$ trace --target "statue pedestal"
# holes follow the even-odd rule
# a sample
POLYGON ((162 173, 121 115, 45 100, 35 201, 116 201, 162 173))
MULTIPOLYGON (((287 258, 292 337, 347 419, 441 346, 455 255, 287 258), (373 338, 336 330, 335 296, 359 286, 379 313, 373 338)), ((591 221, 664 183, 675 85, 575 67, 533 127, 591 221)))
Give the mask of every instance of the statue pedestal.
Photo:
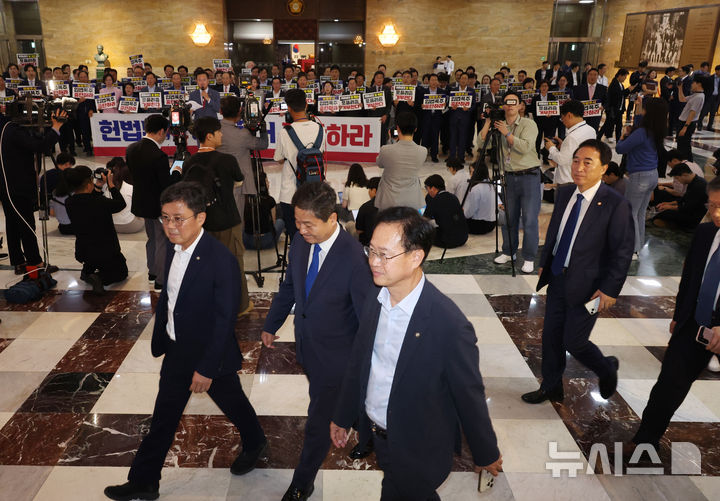
POLYGON ((97 79, 101 81, 104 75, 105 66, 100 67, 99 65, 96 69, 96 79, 97 79))

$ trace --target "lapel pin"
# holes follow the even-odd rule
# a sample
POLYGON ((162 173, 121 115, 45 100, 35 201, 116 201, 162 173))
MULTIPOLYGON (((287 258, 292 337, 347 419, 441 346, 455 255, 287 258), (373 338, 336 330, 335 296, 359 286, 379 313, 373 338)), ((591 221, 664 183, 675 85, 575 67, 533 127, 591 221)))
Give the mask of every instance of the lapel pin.
POLYGON ((418 332, 416 332, 415 335, 416 338, 419 338, 420 337, 420 333, 418 332))
POLYGON ((597 202, 597 205, 600 206, 602 205, 602 202, 598 201, 600 202, 597 202))
POLYGON ((200 260, 200 256, 196 256, 196 260, 200 261, 198 260, 200 260))

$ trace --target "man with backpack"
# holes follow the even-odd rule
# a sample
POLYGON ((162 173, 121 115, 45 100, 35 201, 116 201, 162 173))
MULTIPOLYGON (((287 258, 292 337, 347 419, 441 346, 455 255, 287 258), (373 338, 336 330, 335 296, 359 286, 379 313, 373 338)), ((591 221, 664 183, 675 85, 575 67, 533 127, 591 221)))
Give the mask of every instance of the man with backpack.
POLYGON ((207 198, 206 218, 203 228, 226 246, 237 259, 241 273, 241 292, 239 309, 240 315, 251 310, 252 306, 249 300, 246 278, 244 273, 241 219, 234 196, 234 185, 243 181, 244 177, 235 156, 215 150, 222 144, 221 122, 216 117, 202 117, 195 121, 195 135, 200 145, 197 152, 183 165, 183 181, 195 181, 203 187, 207 198))
POLYGON ((297 231, 292 200, 294 194, 298 186, 307 182, 316 182, 325 180, 325 168, 322 153, 325 149, 325 135, 321 125, 317 122, 310 120, 306 112, 306 101, 305 92, 300 89, 289 89, 285 95, 285 100, 287 104, 290 124, 283 128, 280 132, 273 159, 278 162, 284 161, 281 178, 281 183, 279 201, 280 212, 285 223, 285 230, 291 239, 297 231))

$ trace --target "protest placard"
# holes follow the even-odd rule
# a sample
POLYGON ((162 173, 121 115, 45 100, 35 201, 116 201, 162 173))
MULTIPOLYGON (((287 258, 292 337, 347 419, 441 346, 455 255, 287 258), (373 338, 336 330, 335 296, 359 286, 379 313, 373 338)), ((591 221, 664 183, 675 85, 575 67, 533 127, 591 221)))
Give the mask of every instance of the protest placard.
POLYGON ((157 109, 162 108, 162 94, 159 92, 139 92, 140 106, 144 109, 157 109))
POLYGON ((434 94, 425 94, 422 105, 422 110, 438 110, 442 111, 445 107, 446 100, 446 96, 442 95, 434 94))
POLYGON ((340 109, 340 100, 335 96, 318 96, 318 113, 337 113, 340 109))
POLYGON ((602 106, 600 102, 595 100, 589 100, 587 101, 582 101, 584 108, 583 118, 592 117, 602 117, 602 106))
POLYGON ((106 94, 99 94, 94 97, 97 110, 112 109, 116 108, 117 105, 115 93, 108 93, 106 94))
POLYGON ((450 96, 449 105, 451 106, 455 105, 459 108, 470 108, 472 105, 472 97, 469 92, 465 91, 451 91, 450 96))
POLYGON ((363 99, 364 109, 375 110, 373 109, 381 108, 386 106, 384 90, 378 92, 365 92, 363 95, 363 99))
POLYGON ((140 67, 144 69, 144 62, 142 53, 137 55, 132 55, 129 57, 130 63, 133 68, 138 67, 140 67))
POLYGON ((353 94, 343 95, 339 95, 340 103, 340 111, 353 111, 362 110, 362 99, 360 94, 354 93, 353 94))
POLYGON ((137 113, 139 109, 139 101, 136 97, 121 96, 118 107, 119 112, 126 113, 137 113))
POLYGON ((20 53, 16 54, 18 65, 22 70, 26 64, 31 64, 37 69, 39 65, 39 54, 35 53, 20 53))
POLYGON ((89 99, 93 99, 95 95, 94 88, 92 84, 88 83, 82 83, 78 82, 73 84, 72 91, 72 97, 78 99, 82 98, 89 99))
POLYGON ((407 102, 414 101, 415 97, 415 91, 416 87, 413 85, 396 84, 393 89, 394 100, 407 102))
POLYGON ((541 117, 559 116, 560 114, 559 107, 560 109, 560 103, 557 101, 537 101, 536 106, 536 116, 541 117))
POLYGON ((232 71, 231 59, 213 59, 213 67, 215 72, 219 71, 224 72, 228 72, 232 71))

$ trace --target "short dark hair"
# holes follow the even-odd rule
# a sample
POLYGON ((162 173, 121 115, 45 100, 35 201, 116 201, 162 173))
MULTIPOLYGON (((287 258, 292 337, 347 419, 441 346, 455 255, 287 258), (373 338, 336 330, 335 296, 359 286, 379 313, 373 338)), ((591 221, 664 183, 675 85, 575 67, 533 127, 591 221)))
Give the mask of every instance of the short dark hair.
POLYGON ((182 202, 196 215, 202 212, 206 212, 207 202, 206 203, 207 196, 202 185, 196 182, 186 181, 181 181, 170 186, 163 191, 160 196, 160 203, 161 207, 166 204, 177 202, 182 202))
POLYGON ((560 107, 560 114, 563 115, 569 113, 577 117, 583 117, 584 113, 584 106, 582 102, 574 99, 570 99, 564 103, 560 107))
POLYGON ((608 165, 612 159, 612 151, 608 145, 601 141, 596 139, 589 139, 584 141, 583 141, 573 153, 573 156, 580 149, 586 147, 592 148, 597 151, 600 157, 600 161, 602 165, 608 165))
POLYGON ((196 119, 194 123, 194 134, 200 144, 206 141, 207 135, 212 134, 221 129, 221 124, 219 120, 215 117, 202 117, 196 119))
POLYGON ((708 193, 720 191, 720 176, 717 176, 707 183, 707 188, 706 188, 708 193))
POLYGON ((397 115, 396 120, 396 124, 398 128, 403 135, 408 135, 413 134, 417 127, 417 118, 415 114, 411 112, 407 111, 403 111, 397 115))
POLYGON ((599 73, 599 72, 598 68, 593 67, 589 69, 588 69, 587 73, 589 76, 589 73, 595 71, 593 72, 599 73))
POLYGON ((605 172, 605 175, 614 175, 618 177, 622 177, 621 171, 619 166, 616 162, 612 161, 610 161, 607 168, 605 172))
POLYGON ((674 148, 666 152, 665 157, 668 162, 672 160, 686 160, 685 154, 681 152, 677 149, 674 148))
POLYGON ((630 74, 628 73, 630 72, 626 69, 624 68, 620 68, 616 73, 614 77, 614 79, 617 79, 617 77, 630 74))
POLYGON ((170 64, 166 64, 165 66, 164 64, 163 70, 167 70, 165 69, 170 68, 174 71, 174 66, 170 64))
POLYGON ((607 65, 605 63, 601 63, 597 65, 598 72, 601 69, 606 67, 607 65))
POLYGON ((56 164, 59 165, 69 163, 72 165, 75 165, 75 159, 70 153, 64 152, 60 152, 56 157, 56 164))
POLYGON ((196 80, 198 76, 201 75, 205 75, 207 78, 207 73, 201 68, 196 68, 196 69, 193 74, 193 75, 196 80))
POLYGON ((233 118, 238 116, 240 112, 241 106, 241 102, 239 98, 233 95, 222 97, 220 102, 221 112, 224 117, 229 118, 233 118))
POLYGON ((443 178, 438 174, 433 174, 425 179, 424 184, 427 187, 436 188, 440 191, 446 190, 445 182, 443 178))
POLYGON ((369 190, 372 189, 377 190, 379 185, 380 179, 382 179, 378 176, 377 176, 370 178, 367 183, 367 187, 369 190))
POLYGON ((184 68, 186 72, 188 71, 188 67, 184 65, 179 65, 177 68, 178 72, 182 69, 184 68))
POLYGON ((338 70, 339 72, 340 68, 337 64, 333 64, 333 66, 332 64, 330 68, 332 72, 332 70, 338 70))
POLYGON ((23 69, 26 73, 29 69, 31 69, 36 72, 37 72, 37 69, 33 64, 29 63, 24 65, 23 69))
POLYGON ((148 133, 153 133, 168 129, 169 123, 167 119, 161 114, 152 114, 145 119, 145 131, 148 133))
POLYGON ((639 62, 638 66, 642 68, 643 68, 648 66, 648 62, 647 60, 643 60, 639 62))
POLYGON ((689 166, 685 163, 681 163, 674 166, 669 173, 669 176, 672 177, 680 176, 680 175, 692 173, 692 171, 689 166))
POLYGON ((63 173, 63 177, 70 192, 76 191, 85 186, 92 181, 93 171, 88 167, 84 165, 80 165, 66 170, 63 173))
POLYGON ((434 241, 435 229, 428 219, 421 216, 418 211, 409 207, 392 207, 382 211, 377 214, 375 222, 376 229, 381 223, 390 224, 399 224, 402 232, 402 243, 403 249, 407 252, 418 249, 422 249, 424 253, 424 257, 423 262, 428 255, 434 241))
POLYGON ((572 63, 570 67, 571 69, 575 68, 579 68, 579 64, 575 62, 573 63, 572 63))
POLYGON ((301 112, 305 110, 307 105, 306 96, 305 92, 301 89, 296 88, 294 89, 289 89, 286 93, 284 97, 289 109, 295 112, 301 112))
POLYGON ((700 65, 700 67, 708 66, 708 67, 710 66, 710 62, 706 61, 703 61, 700 65))
POLYGON ((336 194, 333 188, 328 184, 324 182, 312 182, 306 183, 300 186, 292 197, 292 205, 303 210, 311 211, 315 217, 327 222, 336 209, 336 194))

